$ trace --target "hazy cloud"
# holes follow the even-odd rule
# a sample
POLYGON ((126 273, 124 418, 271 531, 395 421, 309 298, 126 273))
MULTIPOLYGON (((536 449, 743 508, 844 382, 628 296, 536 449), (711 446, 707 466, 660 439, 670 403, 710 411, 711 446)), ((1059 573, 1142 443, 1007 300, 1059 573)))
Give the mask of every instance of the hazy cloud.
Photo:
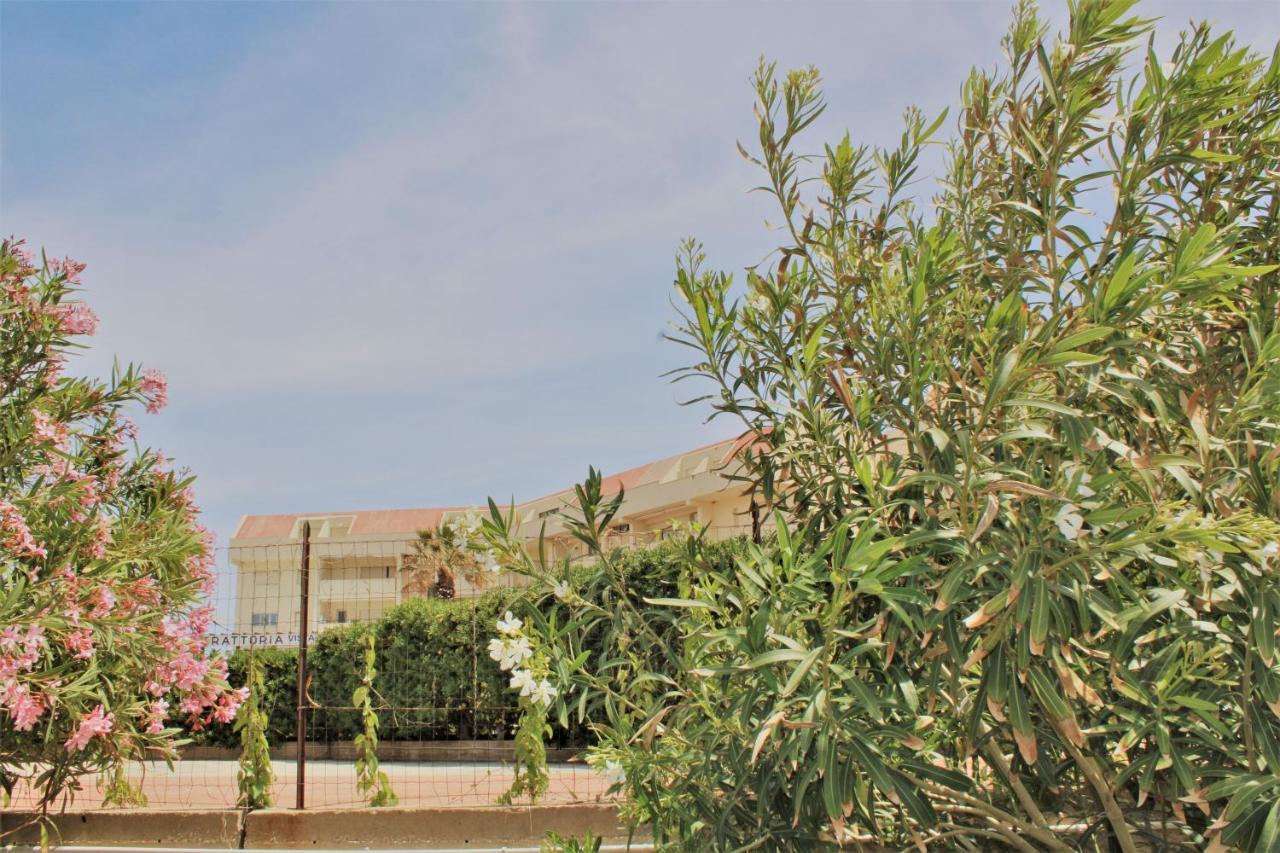
MULTIPOLYGON (((522 498, 560 488, 592 463, 614 470, 727 434, 729 425, 702 426, 703 411, 676 407, 679 392, 657 377, 682 355, 658 339, 668 319, 672 253, 685 234, 704 238, 715 263, 738 270, 769 250, 766 199, 744 192, 758 180, 733 148, 754 133, 748 77, 762 54, 786 67, 815 63, 827 79, 830 110, 811 135, 815 145, 848 129, 860 140, 890 143, 909 103, 934 113, 954 101, 968 67, 995 65, 1009 3, 488 5, 400 4, 3 4, 0 189, 4 228, 90 263, 85 282, 104 323, 84 368, 103 371, 114 354, 166 369, 172 381, 172 408, 143 422, 144 434, 202 475, 197 492, 223 537, 243 512, 452 503, 513 494, 522 498)), ((1199 10, 1270 45, 1276 38, 1274 7, 1261 3, 1150 4, 1170 17, 1165 34, 1199 10)))

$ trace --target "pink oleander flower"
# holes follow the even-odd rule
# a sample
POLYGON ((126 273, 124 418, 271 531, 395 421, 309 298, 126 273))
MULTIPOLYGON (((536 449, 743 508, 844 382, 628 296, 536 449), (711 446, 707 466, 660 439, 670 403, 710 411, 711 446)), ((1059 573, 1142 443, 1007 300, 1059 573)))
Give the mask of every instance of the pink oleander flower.
POLYGON ((11 503, 0 501, 0 544, 18 556, 30 558, 44 558, 47 554, 46 549, 35 540, 25 519, 18 509, 11 503))
POLYGON ((89 545, 87 549, 89 556, 93 559, 100 559, 106 556, 107 546, 111 540, 111 534, 109 525, 107 519, 100 515, 97 520, 97 525, 94 539, 89 545))
POLYGON ((13 728, 18 731, 28 731, 33 727, 46 708, 46 700, 41 694, 32 692, 26 684, 11 683, 4 687, 0 687, 0 705, 5 706, 13 721, 13 728))
POLYGON ((169 703, 163 699, 157 699, 151 703, 149 709, 146 719, 146 732, 153 734, 157 734, 163 731, 164 727, 164 723, 169 707, 169 703))
POLYGON ((194 517, 197 511, 194 496, 194 491, 190 485, 180 490, 175 492, 173 496, 176 503, 179 504, 189 517, 194 517))
POLYGON ((172 664, 174 675, 174 683, 179 690, 187 691, 193 689, 204 680, 209 667, 206 661, 195 658, 189 653, 184 652, 175 659, 172 664))
POLYGON ((60 377, 67 362, 66 354, 58 353, 49 356, 46 362, 45 371, 42 380, 45 385, 50 386, 55 385, 60 377))
POLYGON ((54 310, 54 316, 58 318, 59 330, 66 335, 83 335, 90 336, 96 333, 100 320, 88 305, 77 302, 58 305, 54 310))
POLYGON ((80 275, 86 267, 86 264, 68 257, 62 259, 52 258, 47 261, 48 268, 56 274, 63 273, 68 282, 76 284, 80 283, 80 275))
POLYGON ((239 707, 247 697, 247 690, 241 688, 239 690, 226 691, 219 699, 212 712, 212 718, 219 723, 230 723, 234 720, 239 707))
POLYGON ((153 414, 159 411, 167 405, 168 382, 166 376, 158 370, 149 369, 142 372, 141 392, 148 400, 146 411, 153 414))
POLYGON ((10 625, 0 632, 0 651, 6 652, 0 658, 0 683, 7 684, 11 683, 18 673, 31 671, 39 659, 40 649, 46 645, 44 637, 43 628, 38 625, 30 625, 25 634, 20 634, 17 627, 10 625))
POLYGON ((26 239, 11 237, 7 241, 9 245, 9 252, 19 262, 20 268, 17 274, 22 275, 30 274, 34 269, 35 257, 34 253, 26 247, 26 239))
POLYGON ((68 436, 67 425, 54 422, 46 413, 37 410, 33 412, 33 437, 37 443, 51 443, 61 447, 65 446, 68 436))
POLYGON ((114 714, 106 712, 103 704, 98 704, 92 712, 83 716, 74 733, 65 743, 65 748, 70 752, 82 751, 93 737, 111 732, 114 724, 114 714))
POLYGON ((63 642, 67 649, 74 652, 74 657, 78 659, 88 659, 92 657, 95 651, 94 641, 92 631, 87 628, 82 628, 67 635, 63 642))
POLYGON ((94 593, 93 597, 94 607, 90 614, 90 618, 100 618, 110 613, 116 603, 117 599, 114 593, 109 586, 104 585, 97 588, 94 593))

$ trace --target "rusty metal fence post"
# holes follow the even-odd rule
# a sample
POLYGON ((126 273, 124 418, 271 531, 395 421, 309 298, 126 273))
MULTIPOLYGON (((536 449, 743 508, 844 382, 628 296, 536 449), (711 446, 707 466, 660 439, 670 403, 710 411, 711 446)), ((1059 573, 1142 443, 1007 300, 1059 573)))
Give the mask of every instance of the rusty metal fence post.
POLYGON ((302 528, 302 540, 300 574, 300 624, 297 681, 296 742, 296 809, 305 809, 306 729, 306 720, 308 700, 307 679, 307 655, 309 624, 310 537, 311 533, 310 523, 304 521, 302 528))

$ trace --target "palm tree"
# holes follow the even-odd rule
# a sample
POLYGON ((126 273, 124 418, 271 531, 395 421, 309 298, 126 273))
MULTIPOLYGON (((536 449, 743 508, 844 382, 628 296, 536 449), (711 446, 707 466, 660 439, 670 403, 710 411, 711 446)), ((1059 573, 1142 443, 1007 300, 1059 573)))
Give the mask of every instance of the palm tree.
POLYGON ((438 527, 420 530, 404 560, 404 569, 408 574, 403 587, 403 593, 446 599, 452 599, 456 593, 456 577, 460 575, 474 587, 481 588, 486 582, 484 567, 476 554, 467 547, 467 540, 452 523, 442 522, 438 527))

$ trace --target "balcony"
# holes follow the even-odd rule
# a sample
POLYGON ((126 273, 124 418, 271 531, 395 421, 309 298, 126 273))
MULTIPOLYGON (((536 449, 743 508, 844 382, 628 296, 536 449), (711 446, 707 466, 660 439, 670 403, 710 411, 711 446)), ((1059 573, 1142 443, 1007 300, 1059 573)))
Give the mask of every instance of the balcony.
POLYGON ((317 586, 316 592, 322 601, 351 601, 394 600, 397 596, 397 578, 353 578, 321 579, 317 586))

